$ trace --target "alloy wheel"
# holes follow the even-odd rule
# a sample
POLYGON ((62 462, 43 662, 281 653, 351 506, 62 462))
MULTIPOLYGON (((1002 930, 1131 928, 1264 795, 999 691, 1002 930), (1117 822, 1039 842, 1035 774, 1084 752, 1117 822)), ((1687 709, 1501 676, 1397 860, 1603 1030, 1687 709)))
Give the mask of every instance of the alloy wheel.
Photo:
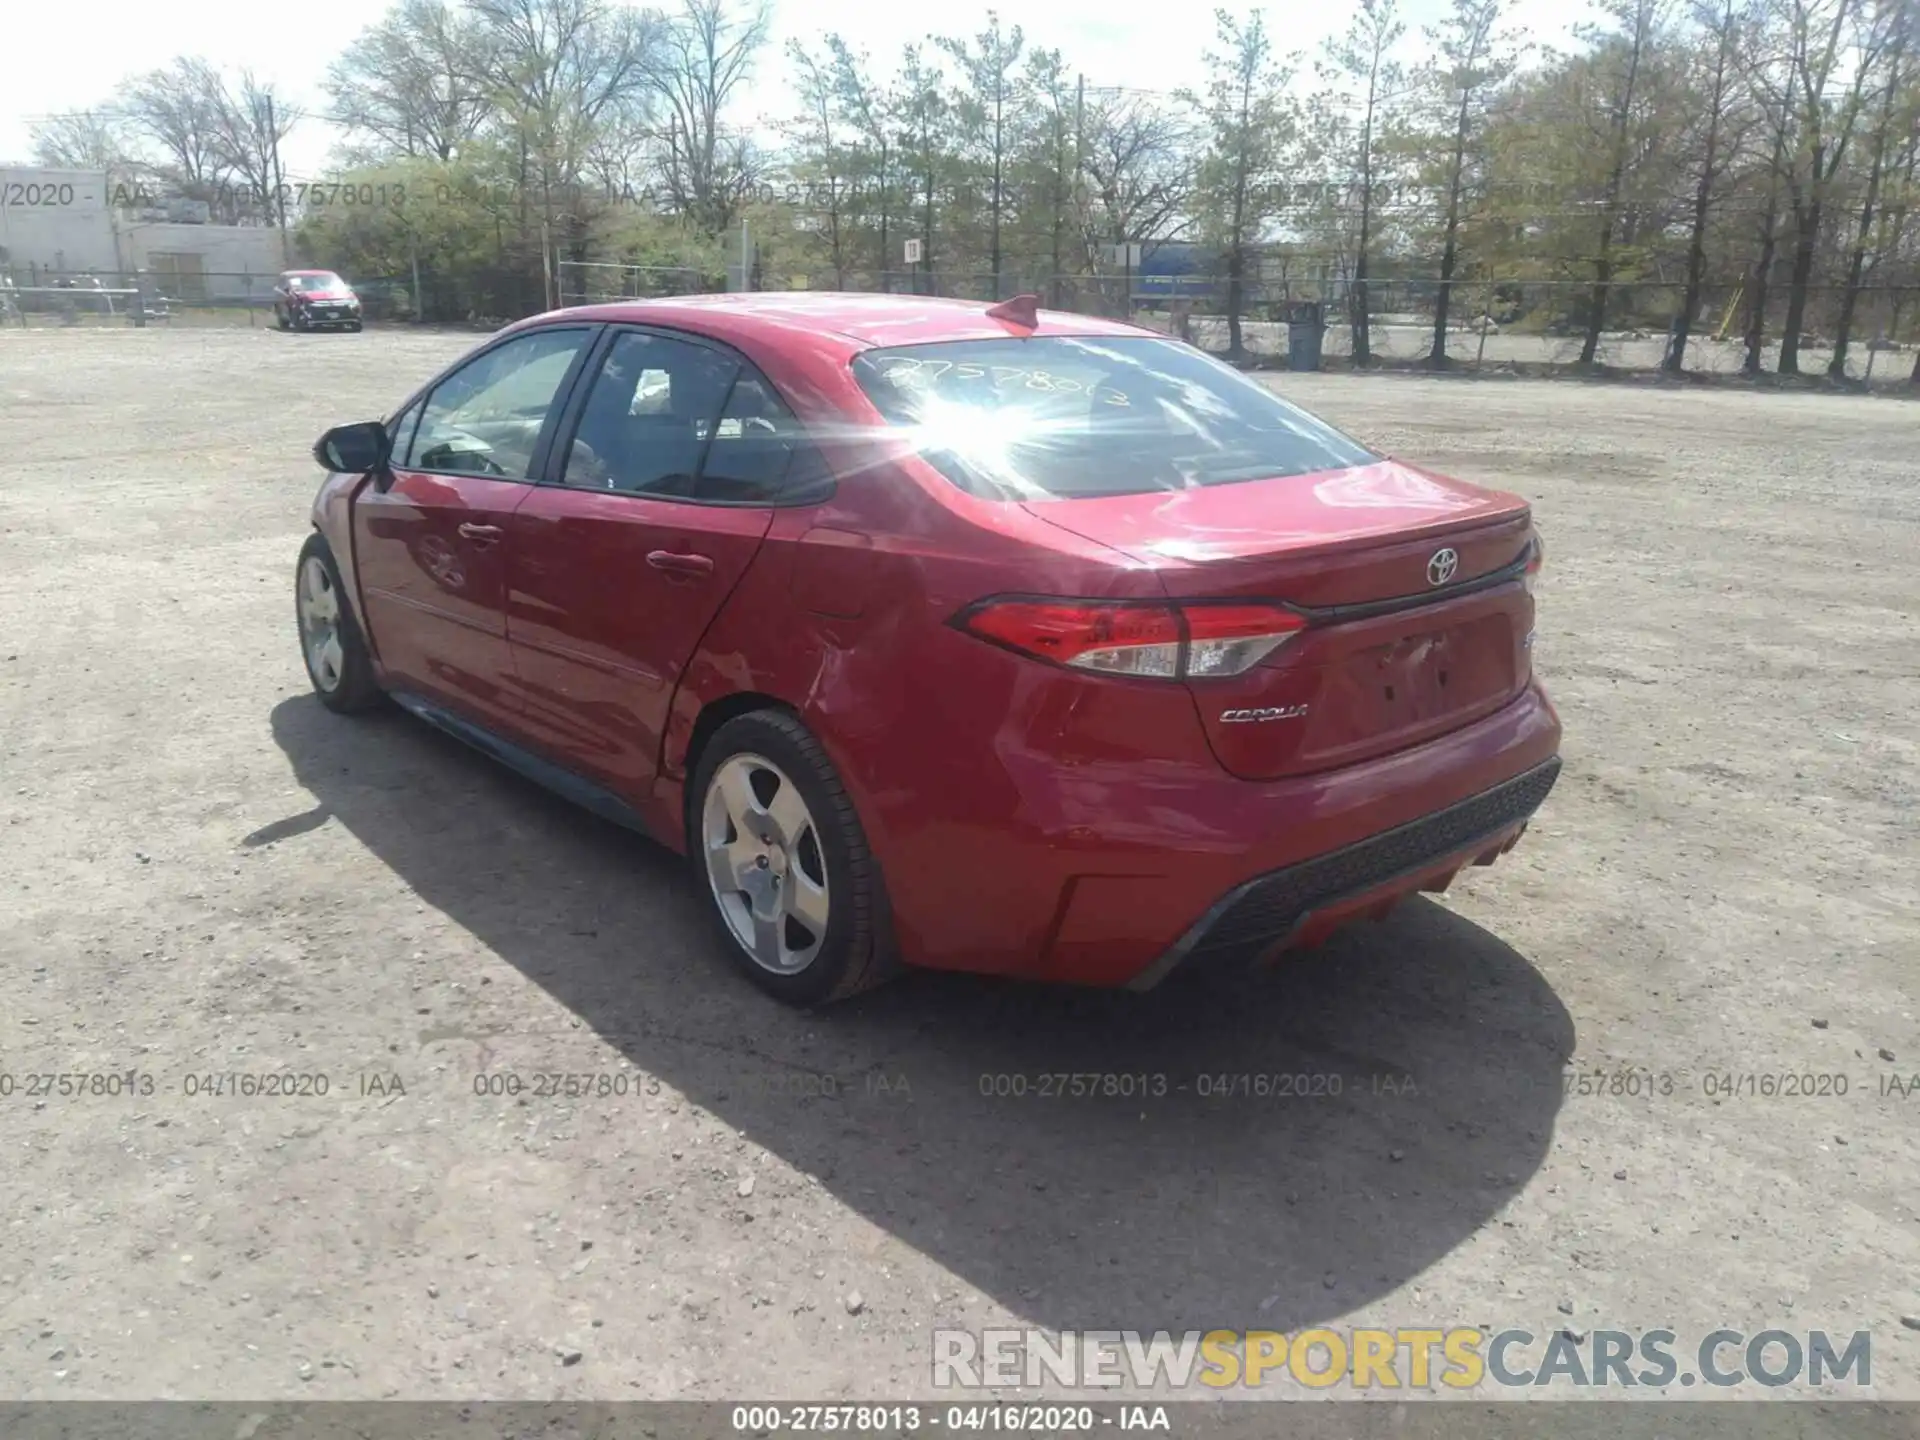
POLYGON ((703 804, 701 835, 707 874, 717 906, 731 934, 757 966, 776 974, 793 975, 810 965, 825 943, 830 907, 826 867, 814 819, 796 784, 775 763, 757 754, 731 755, 712 775, 703 804))
POLYGON ((339 686, 344 670, 345 658, 340 631, 341 612, 338 593, 324 563, 316 556, 310 556, 301 567, 299 582, 299 617, 302 645, 311 678, 322 692, 330 694, 339 686))

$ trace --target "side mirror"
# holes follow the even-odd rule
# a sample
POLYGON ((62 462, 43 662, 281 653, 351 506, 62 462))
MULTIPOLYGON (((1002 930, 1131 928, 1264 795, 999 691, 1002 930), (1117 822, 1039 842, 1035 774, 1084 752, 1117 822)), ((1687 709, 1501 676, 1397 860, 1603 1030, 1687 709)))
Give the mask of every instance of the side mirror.
POLYGON ((388 459, 390 439, 381 421, 368 421, 334 427, 321 436, 313 448, 314 459, 324 468, 335 473, 364 474, 384 469, 388 459))

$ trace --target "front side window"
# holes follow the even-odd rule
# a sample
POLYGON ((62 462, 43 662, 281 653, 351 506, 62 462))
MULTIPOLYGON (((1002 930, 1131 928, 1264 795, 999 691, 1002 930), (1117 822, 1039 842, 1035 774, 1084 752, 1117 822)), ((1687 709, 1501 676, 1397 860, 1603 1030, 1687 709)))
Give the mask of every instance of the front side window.
POLYGON ((412 448, 418 424, 424 409, 424 402, 416 402, 390 424, 389 431, 391 438, 390 464, 399 468, 410 468, 412 448))
POLYGON ((591 332, 580 329, 543 329, 519 337, 493 348, 441 381, 429 397, 412 446, 411 469, 521 480, 529 479, 541 430, 576 357, 591 332))
POLYGON ((862 389, 889 424, 910 431, 918 452, 958 486, 988 498, 1048 500, 1173 490, 1342 469, 1372 463, 1377 456, 1235 370, 1177 342, 1146 337, 1082 336, 968 341, 868 350, 852 366, 862 389))

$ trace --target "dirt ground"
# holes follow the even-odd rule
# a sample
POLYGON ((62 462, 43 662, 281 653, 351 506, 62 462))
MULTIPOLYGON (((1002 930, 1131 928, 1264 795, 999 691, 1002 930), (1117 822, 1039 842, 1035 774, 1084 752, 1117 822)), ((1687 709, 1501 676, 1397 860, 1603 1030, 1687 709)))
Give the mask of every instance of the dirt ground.
POLYGON ((933 1326, 1204 1330, 1350 1325, 1872 1331, 1875 1392, 1920 1399, 1920 1182, 1920 1097, 1885 1088, 1919 1074, 1920 408, 1888 400, 1518 382, 1282 375, 1279 388, 1385 450, 1530 497, 1549 544, 1538 659, 1566 722, 1565 775, 1524 843, 1501 864, 1264 977, 1132 997, 919 976, 829 1013, 795 1015, 758 996, 717 954, 677 863, 400 716, 344 721, 311 701, 293 640, 292 569, 319 474, 307 449, 326 424, 380 414, 470 335, 41 331, 0 333, 0 1082, 0 1347, 0 1391, 19 1398, 890 1397, 929 1395, 933 1326), (1155 1101, 989 1098, 993 1077, 1063 1071, 1163 1072, 1173 1088, 1155 1101), (1207 1076, 1339 1074, 1337 1098, 1219 1098, 1207 1076), (477 1094, 489 1077, 561 1073, 619 1093, 580 1099, 477 1094), (326 1076, 326 1095, 208 1094, 219 1078, 274 1072, 326 1076), (30 1074, 128 1075, 135 1093, 29 1096, 30 1074), (1753 1094, 1743 1076, 1833 1076, 1809 1098, 1753 1094), (1568 1088, 1566 1070, 1634 1074, 1633 1095, 1568 1088))

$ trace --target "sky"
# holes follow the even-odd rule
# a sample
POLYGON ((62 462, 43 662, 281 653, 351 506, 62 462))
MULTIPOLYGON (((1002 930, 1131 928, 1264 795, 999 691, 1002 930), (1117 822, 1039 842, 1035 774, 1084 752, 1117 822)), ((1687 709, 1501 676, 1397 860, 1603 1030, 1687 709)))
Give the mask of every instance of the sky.
MULTIPOLYGON (((254 0, 182 0, 166 5, 108 0, 74 0, 68 5, 19 5, 7 27, 8 52, 14 59, 0 93, 0 164, 30 160, 30 125, 47 114, 86 110, 109 98, 119 80, 163 64, 177 54, 198 54, 231 71, 250 68, 308 110, 324 112, 327 102, 319 84, 329 60, 389 7, 390 0, 333 0, 297 23, 272 17, 254 0)), ((1212 4, 1150 4, 1143 0, 1053 0, 1045 7, 999 6, 1005 23, 1021 23, 1031 44, 1060 49, 1089 85, 1164 90, 1199 85, 1212 30, 1212 4)), ((984 27, 988 5, 964 0, 927 8, 865 0, 774 0, 774 36, 737 120, 777 121, 794 110, 783 50, 792 36, 812 45, 834 31, 885 62, 937 23, 942 33, 970 35, 984 27)), ((1312 51, 1350 21, 1352 5, 1267 4, 1267 15, 1280 49, 1312 51)), ((314 119, 299 124, 282 150, 289 180, 319 179, 341 137, 334 128, 314 119)), ((1587 0, 1518 0, 1514 17, 1544 43, 1564 43, 1574 23, 1588 17, 1587 0)), ((1402 0, 1412 30, 1439 18, 1447 0, 1402 0)), ((1230 0, 1236 14, 1254 8, 1250 0, 1230 0)))

